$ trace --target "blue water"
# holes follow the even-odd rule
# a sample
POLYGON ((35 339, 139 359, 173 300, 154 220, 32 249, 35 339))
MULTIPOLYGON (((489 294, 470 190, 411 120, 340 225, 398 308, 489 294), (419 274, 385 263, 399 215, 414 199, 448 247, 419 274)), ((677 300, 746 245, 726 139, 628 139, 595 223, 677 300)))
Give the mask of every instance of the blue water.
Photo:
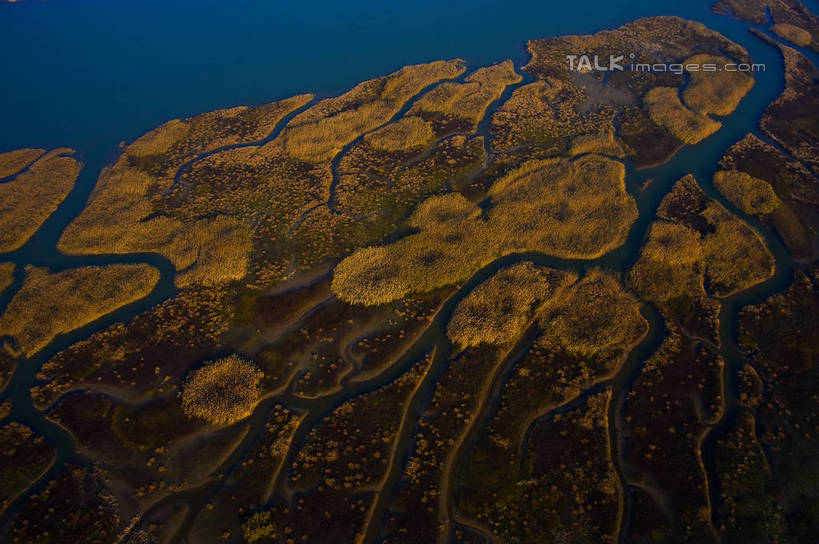
POLYGON ((20 0, 14 3, 0 3, 0 146, 1 151, 27 146, 49 147, 66 146, 76 148, 92 168, 113 157, 121 140, 129 141, 169 119, 240 104, 257 104, 308 91, 323 95, 338 94, 361 80, 384 74, 410 63, 460 57, 475 67, 507 58, 524 63, 526 39, 612 28, 637 17, 661 14, 675 14, 705 22, 718 21, 724 26, 729 20, 711 15, 708 0, 691 2, 607 1, 568 2, 468 0, 398 0, 393 2, 312 0, 299 2, 268 0, 20 0))

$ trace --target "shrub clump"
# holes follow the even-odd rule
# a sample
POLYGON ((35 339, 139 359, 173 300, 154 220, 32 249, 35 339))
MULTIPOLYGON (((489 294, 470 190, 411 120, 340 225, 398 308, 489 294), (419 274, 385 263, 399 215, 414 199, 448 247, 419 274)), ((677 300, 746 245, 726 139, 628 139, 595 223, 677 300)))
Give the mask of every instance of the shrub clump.
POLYGON ((754 84, 753 78, 744 72, 723 70, 723 66, 730 62, 727 58, 720 56, 700 54, 692 57, 685 61, 686 66, 694 64, 702 66, 708 64, 715 64, 718 70, 714 72, 690 71, 691 82, 683 92, 683 99, 686 105, 694 111, 704 115, 713 114, 724 116, 730 115, 734 111, 741 100, 754 84))
MULTIPOLYGON (((0 335, 8 335, 16 338, 20 353, 30 355, 43 348, 57 336, 83 326, 127 304, 147 296, 159 280, 158 269, 146 264, 114 264, 100 267, 92 266, 70 269, 51 274, 47 269, 27 266, 25 282, 14 296, 0 320, 0 335)), ((10 348, 16 354, 18 348, 10 348)))
POLYGON ((582 357, 603 354, 628 345, 643 334, 647 328, 647 323, 640 313, 638 300, 622 288, 619 282, 612 275, 593 269, 578 283, 553 302, 547 305, 542 321, 542 325, 545 332, 556 339, 569 354, 582 357))
POLYGON ((713 178, 714 186, 732 203, 744 213, 751 215, 764 215, 772 213, 781 203, 771 185, 765 181, 751 176, 743 172, 732 170, 718 171, 713 178))
POLYGON ((772 26, 770 30, 776 35, 801 47, 805 47, 810 45, 812 41, 812 37, 811 33, 804 29, 794 25, 786 23, 777 23, 772 26))
POLYGON ((474 346, 482 343, 495 344, 503 344, 513 340, 520 335, 544 301, 552 297, 556 290, 575 281, 578 276, 535 266, 530 263, 523 263, 502 270, 473 290, 457 307, 447 328, 447 334, 453 342, 463 347, 474 346))
POLYGON ((409 293, 428 291, 458 282, 498 257, 515 252, 534 251, 565 258, 595 258, 622 244, 637 214, 635 203, 625 190, 623 163, 596 155, 587 155, 573 161, 555 159, 529 162, 496 182, 488 193, 492 203, 487 212, 458 193, 430 197, 417 208, 408 223, 419 231, 389 245, 361 248, 346 258, 335 268, 332 289, 341 299, 358 304, 377 305, 399 299, 409 293))
POLYGON ((13 280, 13 274, 15 267, 14 263, 10 262, 4 262, 0 264, 0 293, 2 293, 6 288, 12 284, 13 280))
POLYGON ((673 135, 686 144, 694 144, 711 135, 721 127, 721 123, 717 122, 702 114, 692 111, 680 102, 677 89, 669 87, 655 87, 648 92, 644 100, 645 104, 648 108, 650 116, 655 123, 665 128, 673 135))
POLYGON ((365 142, 373 148, 382 151, 392 152, 413 150, 424 147, 431 143, 435 136, 430 123, 417 116, 408 116, 394 123, 389 124, 380 129, 368 134, 364 137, 365 142))
POLYGON ((209 363, 192 373, 184 385, 181 397, 182 409, 187 416, 203 420, 216 425, 229 425, 250 415, 260 396, 259 383, 264 374, 252 364, 236 355, 232 355, 209 363))

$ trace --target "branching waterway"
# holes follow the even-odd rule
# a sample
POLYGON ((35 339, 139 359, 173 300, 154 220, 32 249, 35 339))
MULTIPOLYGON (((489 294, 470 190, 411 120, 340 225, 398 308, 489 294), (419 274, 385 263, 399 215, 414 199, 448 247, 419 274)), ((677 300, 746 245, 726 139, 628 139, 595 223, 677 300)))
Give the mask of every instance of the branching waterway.
MULTIPOLYGON (((766 71, 755 73, 756 84, 718 131, 696 145, 684 147, 663 165, 641 169, 627 163, 626 187, 637 203, 639 214, 623 246, 597 259, 562 259, 538 253, 521 253, 504 256, 477 271, 443 303, 428 326, 398 358, 380 372, 362 379, 343 379, 340 391, 315 399, 303 399, 287 388, 261 401, 245 423, 249 430, 235 449, 203 484, 167 495, 142 514, 143 521, 166 504, 183 504, 189 507, 174 539, 180 542, 198 514, 253 447, 272 407, 278 403, 303 414, 280 466, 289 467, 315 425, 342 403, 377 389, 397 379, 428 354, 433 354, 430 367, 406 404, 386 475, 377 489, 363 540, 376 542, 385 517, 410 452, 420 414, 429 403, 436 384, 446 370, 452 350, 445 328, 457 304, 481 283, 503 268, 522 261, 582 274, 595 267, 622 274, 635 263, 650 223, 655 219, 657 207, 672 185, 686 174, 693 174, 704 191, 759 232, 775 259, 775 273, 769 280, 723 299, 719 315, 719 345, 713 347, 723 359, 723 409, 720 418, 705 432, 701 451, 712 505, 719 501, 719 486, 713 464, 714 444, 730 426, 738 410, 737 371, 744 358, 737 345, 737 319, 740 310, 788 287, 793 275, 793 262, 779 239, 760 221, 744 215, 714 189, 710 181, 724 152, 749 132, 768 142, 757 126, 765 108, 783 91, 783 65, 779 52, 750 34, 747 25, 702 11, 697 18, 747 48, 754 62, 766 64, 766 71)), ((112 324, 126 321, 176 295, 173 264, 156 254, 65 256, 56 249, 60 234, 85 205, 102 165, 113 159, 103 151, 86 151, 86 167, 72 192, 38 232, 22 249, 1 257, 17 264, 13 285, 0 296, 1 312, 22 284, 25 265, 44 266, 55 271, 81 266, 123 263, 147 263, 159 269, 162 278, 149 295, 68 334, 61 335, 30 359, 20 361, 0 400, 11 400, 11 418, 25 424, 56 447, 55 462, 10 505, 0 520, 5 531, 23 501, 43 488, 68 461, 86 464, 72 436, 35 407, 30 394, 41 366, 56 353, 112 324)), ((603 388, 612 389, 607 418, 611 455, 620 484, 619 541, 628 535, 631 506, 630 486, 620 465, 622 443, 620 418, 624 399, 639 376, 644 362, 658 349, 667 332, 657 309, 645 304, 641 310, 650 327, 645 336, 632 348, 614 375, 559 406, 547 407, 539 417, 550 417, 562 410, 568 410, 603 388)), ((458 460, 496 407, 511 366, 523 355, 540 332, 533 324, 485 382, 480 405, 448 461, 441 496, 442 541, 449 541, 460 518, 454 504, 458 460)), ((486 140, 491 163, 492 154, 487 119, 517 86, 510 86, 488 111, 476 132, 486 140)), ((287 468, 279 471, 269 486, 274 492, 269 501, 284 500, 274 491, 283 489, 287 468)), ((277 135, 294 113, 282 120, 268 138, 231 147, 261 145, 277 135)), ((225 148, 208 152, 184 164, 175 175, 177 180, 196 162, 225 148)), ((463 527, 479 534, 485 530, 479 524, 463 521, 463 527)), ((524 432, 518 451, 523 452, 529 432, 524 432)), ((334 179, 341 155, 352 143, 332 162, 334 179)), ((326 204, 335 212, 334 191, 326 204)), ((413 103, 411 99, 396 117, 406 112, 413 103)), ((519 86, 531 81, 528 75, 519 86)))

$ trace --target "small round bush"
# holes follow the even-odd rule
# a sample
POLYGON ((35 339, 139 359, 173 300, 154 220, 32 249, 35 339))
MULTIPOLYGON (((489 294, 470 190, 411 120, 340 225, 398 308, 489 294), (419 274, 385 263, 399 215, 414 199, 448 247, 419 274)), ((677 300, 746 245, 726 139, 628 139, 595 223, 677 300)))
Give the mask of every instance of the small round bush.
POLYGON ((217 425, 231 424, 250 415, 260 395, 259 386, 263 373, 252 364, 236 355, 232 355, 225 358, 210 362, 192 373, 183 387, 181 402, 183 410, 189 417, 201 419, 217 425))

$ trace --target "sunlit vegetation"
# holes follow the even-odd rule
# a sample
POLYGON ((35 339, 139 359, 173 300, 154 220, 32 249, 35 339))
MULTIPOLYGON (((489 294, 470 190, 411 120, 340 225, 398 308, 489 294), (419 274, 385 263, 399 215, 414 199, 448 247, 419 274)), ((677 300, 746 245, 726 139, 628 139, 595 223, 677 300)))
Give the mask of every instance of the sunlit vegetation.
POLYGON ((681 63, 703 50, 718 51, 733 62, 750 62, 744 49, 701 24, 674 17, 652 17, 631 22, 616 29, 583 36, 566 36, 528 41, 527 47, 533 57, 524 69, 542 81, 519 88, 513 97, 496 115, 498 142, 496 149, 500 151, 525 150, 538 156, 561 154, 569 147, 569 140, 579 135, 610 132, 615 121, 618 136, 626 146, 625 150, 639 166, 663 163, 684 144, 699 140, 717 127, 710 119, 693 113, 680 104, 676 94, 685 82, 682 74, 640 70, 626 70, 607 74, 604 80, 599 73, 580 73, 568 69, 567 55, 597 55, 601 60, 629 51, 628 63, 649 64, 658 62, 657 51, 663 51, 663 62, 681 63), (637 105, 646 94, 652 99, 663 98, 649 112, 637 105), (523 107, 532 113, 523 115, 517 114, 523 107), (651 92, 660 87, 670 90, 651 92), (547 97, 551 88, 556 96, 547 97))
POLYGON ((683 142, 687 144, 694 144, 707 137, 720 128, 721 124, 704 115, 692 111, 685 107, 680 101, 677 89, 668 87, 655 87, 645 96, 644 103, 647 107, 654 122, 664 127, 683 142))
POLYGON ((190 367, 218 349, 219 341, 226 328, 230 314, 220 301, 222 294, 213 290, 184 290, 176 296, 135 317, 126 324, 117 323, 61 351, 43 365, 39 374, 43 382, 32 389, 32 397, 39 408, 47 407, 65 392, 75 389, 101 387, 104 391, 115 392, 119 397, 132 399, 166 394, 182 381, 190 367))
POLYGON ((729 71, 724 68, 730 62, 727 58, 715 55, 699 54, 686 60, 683 66, 696 65, 700 68, 695 71, 688 71, 691 80, 682 93, 683 102, 695 112, 706 115, 711 114, 726 116, 733 112, 741 100, 754 84, 753 78, 745 72, 737 71, 729 71), (701 67, 708 64, 716 65, 717 71, 711 72, 703 72, 701 67))
POLYGON ((0 427, 0 512, 4 510, 8 503, 12 499, 44 471, 54 457, 54 450, 44 437, 35 435, 27 426, 14 422, 9 422, 0 427))
MULTIPOLYGON (((81 168, 81 164, 71 156, 73 150, 61 148, 45 154, 11 180, 0 184, 0 253, 13 251, 25 243, 57 208, 72 188, 81 168)), ((8 161, 16 163, 12 167, 19 167, 19 161, 8 161)), ((24 158, 31 159, 35 154, 29 154, 24 158)))
POLYGON ((397 113, 402 105, 425 87, 437 81, 454 78, 466 70, 461 60, 439 61, 426 64, 408 66, 388 76, 364 82, 342 96, 325 100, 296 116, 288 125, 282 135, 286 151, 293 158, 316 163, 331 159, 346 145, 362 134, 386 122, 397 113))
POLYGON ((654 302, 663 302, 685 294, 694 295, 704 287, 709 294, 725 296, 759 283, 772 275, 774 263, 760 236, 746 224, 730 214, 718 203, 707 198, 690 175, 678 182, 662 202, 658 212, 659 221, 652 225, 639 259, 630 273, 631 284, 641 295, 654 302))
POLYGON ((630 279, 633 287, 646 299, 656 302, 662 302, 682 295, 689 292, 697 292, 701 286, 702 262, 703 253, 700 242, 700 234, 687 226, 666 221, 656 221, 651 225, 647 239, 642 249, 640 257, 631 272, 630 279))
POLYGON ((716 188, 732 203, 740 209, 743 213, 751 215, 764 215, 771 214, 781 203, 770 184, 765 181, 755 178, 743 172, 728 170, 716 172, 713 181, 716 188))
POLYGON ((251 413, 259 398, 259 384, 263 373, 251 363, 236 355, 232 355, 206 364, 192 373, 183 386, 181 401, 182 408, 189 417, 201 419, 216 425, 228 425, 245 418, 251 413))
POLYGON ((503 269, 474 289, 457 307, 447 327, 447 333, 452 341, 463 347, 486 343, 503 345, 516 339, 530 322, 542 303, 550 299, 562 288, 576 279, 574 275, 534 266, 528 262, 503 269))
POLYGON ((408 116, 365 135, 364 140, 368 145, 377 150, 389 152, 404 151, 410 151, 425 147, 433 140, 434 134, 431 123, 417 116, 408 116))
POLYGON ((761 204, 759 217, 776 231, 795 258, 801 260, 810 260, 812 256, 819 255, 819 240, 814 234, 819 225, 814 211, 819 201, 819 182, 804 165, 750 134, 728 149, 720 165, 728 172, 741 172, 733 177, 736 183, 732 184, 729 179, 714 179, 715 185, 729 200, 748 213, 757 213, 754 209, 754 202, 761 204), (746 197, 746 191, 754 200, 749 201, 746 197), (773 192, 773 197, 768 188, 764 184, 769 184, 773 192), (746 176, 758 181, 750 182, 746 176))
POLYGON ((786 23, 777 23, 772 26, 770 30, 776 35, 801 47, 805 47, 811 44, 813 38, 810 32, 797 26, 786 23))
POLYGON ((0 335, 9 335, 15 337, 16 345, 6 347, 13 352, 19 352, 28 356, 40 350, 58 335, 69 332, 149 294, 159 279, 159 272, 149 265, 137 264, 119 264, 100 267, 85 267, 50 273, 47 269, 30 266, 26 267, 26 277, 21 289, 17 292, 0 320, 0 335))
MULTIPOLYGON (((606 134, 611 131, 612 113, 604 110, 580 114, 578 108, 584 97, 583 91, 571 83, 551 77, 545 80, 518 87, 493 115, 490 129, 493 135, 493 147, 501 153, 517 153, 529 149, 540 156, 563 154, 570 146, 570 139, 588 135, 606 134)), ((587 149, 589 145, 599 146, 603 143, 594 136, 578 140, 581 149, 587 149)), ((611 149, 607 142, 603 148, 611 149)))
POLYGON ((198 155, 226 146, 263 140, 286 115, 308 103, 313 97, 305 94, 296 96, 280 101, 253 107, 242 106, 209 112, 186 119, 170 121, 134 141, 124 150, 131 164, 155 177, 158 186, 166 189, 177 169, 186 161, 198 155))
POLYGON ((563 290, 560 296, 546 305, 541 321, 546 336, 554 338, 567 353, 573 356, 586 357, 603 354, 608 354, 615 350, 619 350, 641 336, 647 325, 639 310, 639 302, 629 293, 624 290, 613 276, 594 269, 572 288, 563 290))
POLYGON ((0 153, 0 179, 6 178, 19 172, 39 158, 45 153, 45 150, 39 149, 21 149, 3 153, 0 153))
POLYGON ((169 258, 182 273, 177 281, 181 287, 194 284, 211 285, 241 278, 246 274, 250 249, 250 233, 248 227, 229 214, 181 213, 185 209, 171 210, 160 198, 170 187, 176 170, 186 161, 202 153, 227 145, 264 138, 282 118, 308 101, 310 95, 300 95, 290 99, 255 108, 241 107, 209 113, 183 121, 173 121, 139 139, 126 149, 117 163, 102 172, 87 207, 66 230, 58 246, 68 254, 158 252, 169 258))
POLYGON ((637 213, 634 201, 625 191, 623 164, 610 159, 589 155, 574 161, 559 160, 533 161, 497 181, 488 193, 492 205, 487 212, 458 194, 430 198, 419 206, 410 220, 410 225, 420 230, 389 245, 368 247, 357 251, 340 263, 334 271, 333 289, 340 297, 354 303, 371 305, 389 302, 411 292, 422 292, 461 281, 495 258, 518 251, 536 251, 563 257, 592 258, 621 245, 637 213))
POLYGON ((486 109, 492 101, 498 99, 506 86, 519 82, 522 77, 515 72, 511 59, 492 66, 479 69, 467 76, 463 82, 453 83, 443 83, 419 98, 409 112, 433 120, 439 133, 446 133, 451 125, 458 126, 458 120, 466 121, 473 126, 484 117, 486 109))
POLYGON ((759 25, 765 25, 769 23, 769 17, 775 23, 771 29, 780 36, 802 46, 809 46, 815 51, 819 51, 819 17, 798 0, 718 0, 714 6, 714 11, 731 14, 742 20, 749 21, 759 25), (807 33, 807 43, 799 43, 791 39, 797 32, 790 27, 794 27, 802 31, 797 33, 801 39, 803 31, 807 33))
POLYGON ((615 137, 613 132, 605 132, 601 133, 580 135, 572 139, 568 154, 572 156, 590 153, 594 153, 619 158, 624 158, 627 154, 622 143, 615 137))
POLYGON ((202 218, 186 223, 172 216, 155 214, 150 200, 140 195, 147 195, 153 182, 149 175, 127 165, 127 159, 123 158, 114 166, 104 170, 87 207, 68 227, 59 243, 60 249, 68 253, 111 253, 158 252, 169 258, 181 274, 176 282, 182 287, 198 281, 205 285, 238 279, 245 275, 250 247, 250 237, 247 227, 231 217, 202 218))
POLYGON ((12 284, 13 280, 13 275, 15 267, 14 263, 8 262, 0 262, 0 295, 8 287, 12 284))

